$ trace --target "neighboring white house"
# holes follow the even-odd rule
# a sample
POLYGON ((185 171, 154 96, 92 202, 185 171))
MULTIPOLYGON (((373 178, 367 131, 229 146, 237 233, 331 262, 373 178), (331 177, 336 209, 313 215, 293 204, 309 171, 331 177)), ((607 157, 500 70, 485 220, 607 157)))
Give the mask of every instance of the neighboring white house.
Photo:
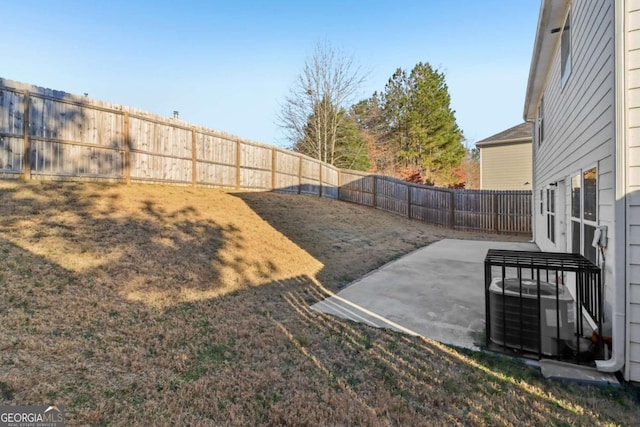
POLYGON ((476 146, 480 152, 480 188, 488 190, 531 190, 532 172, 532 153, 531 149, 532 137, 532 126, 528 123, 523 123, 477 142, 476 146))
POLYGON ((598 370, 611 372, 622 370, 625 380, 640 381, 640 0, 542 0, 524 108, 524 119, 534 127, 533 150, 534 240, 543 251, 579 252, 600 265, 604 269, 605 291, 605 335, 612 335, 613 353, 610 360, 597 362, 598 370), (602 253, 592 245, 593 237, 605 227, 608 238, 602 253))

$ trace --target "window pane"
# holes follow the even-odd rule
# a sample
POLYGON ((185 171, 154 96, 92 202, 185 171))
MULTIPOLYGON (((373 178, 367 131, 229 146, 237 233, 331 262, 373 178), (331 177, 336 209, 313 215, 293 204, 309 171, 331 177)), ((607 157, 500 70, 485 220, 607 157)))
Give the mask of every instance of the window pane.
POLYGON ((584 172, 583 176, 584 178, 584 219, 586 220, 597 221, 597 177, 596 168, 592 168, 584 172))
POLYGON ((550 195, 549 206, 550 204, 549 210, 550 212, 555 213, 555 190, 551 189, 550 191, 550 195))
POLYGON ((588 259, 595 264, 597 260, 597 248, 593 247, 592 244, 593 239, 596 227, 585 224, 584 227, 584 256, 588 259))
POLYGON ((549 212, 551 200, 550 199, 550 190, 548 189, 546 190, 547 206, 546 211, 549 212))
POLYGON ((581 209, 580 203, 581 193, 581 175, 577 175, 571 178, 571 191, 572 195, 571 200, 571 216, 575 218, 579 218, 581 217, 580 213, 581 209))
POLYGON ((572 232, 572 245, 571 249, 572 253, 576 253, 580 254, 581 252, 581 241, 580 237, 581 229, 580 222, 572 221, 571 220, 572 232))
POLYGON ((541 216, 544 212, 543 213, 544 203, 544 194, 543 190, 540 190, 540 212, 541 216))

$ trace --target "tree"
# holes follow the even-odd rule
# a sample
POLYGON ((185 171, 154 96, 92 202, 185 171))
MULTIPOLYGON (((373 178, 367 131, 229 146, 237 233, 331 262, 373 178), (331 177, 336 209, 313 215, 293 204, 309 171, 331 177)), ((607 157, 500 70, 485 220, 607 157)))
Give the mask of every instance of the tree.
MULTIPOLYGON (((348 116, 344 112, 352 100, 353 96, 365 79, 360 67, 355 65, 353 59, 335 50, 328 43, 318 43, 315 48, 312 56, 306 60, 302 73, 298 77, 286 98, 279 117, 280 124, 287 132, 287 137, 296 150, 330 164, 335 164, 338 158, 339 148, 339 130, 348 116)), ((344 153, 339 156, 344 157, 344 153)))
POLYGON ((408 75, 404 70, 398 69, 387 84, 383 99, 384 107, 390 126, 390 138, 394 139, 398 145, 398 154, 406 167, 412 166, 422 169, 427 177, 434 175, 450 175, 450 171, 459 165, 466 152, 462 144, 463 136, 456 123, 454 113, 450 107, 450 98, 443 74, 434 69, 428 64, 418 63, 408 75))
MULTIPOLYGON (((330 163, 337 167, 341 168, 365 171, 370 170, 368 141, 360 130, 354 118, 343 109, 340 109, 337 114, 337 120, 338 124, 335 136, 335 142, 330 163)), ((321 103, 317 106, 304 127, 304 131, 305 137, 296 143, 293 147, 294 150, 311 156, 313 153, 308 151, 309 148, 308 141, 318 141, 316 133, 318 128, 314 125, 319 122, 317 116, 322 114, 331 108, 321 103)))
POLYGON ((341 123, 338 129, 334 161, 334 165, 340 168, 364 171, 368 171, 371 167, 369 157, 369 150, 368 141, 365 134, 360 131, 353 117, 342 110, 341 115, 343 115, 340 121, 341 123))
POLYGON ((387 127, 380 103, 381 98, 376 91, 372 97, 361 101, 351 107, 350 114, 362 135, 366 141, 369 154, 370 172, 394 175, 396 171, 395 164, 395 153, 392 152, 390 144, 386 144, 387 127))
POLYGON ((480 189, 480 154, 479 149, 475 148, 470 148, 467 152, 467 154, 461 164, 462 167, 465 173, 466 188, 473 189, 480 189))
POLYGON ((478 161, 479 163, 480 159, 480 151, 479 149, 475 147, 471 147, 469 150, 468 156, 472 159, 478 161))
POLYGON ((419 63, 408 73, 399 67, 389 80, 382 95, 375 93, 371 98, 356 104, 355 110, 358 115, 357 122, 362 130, 373 133, 379 145, 386 147, 375 150, 375 154, 383 154, 383 159, 377 158, 374 163, 378 168, 393 169, 397 175, 402 171, 419 171, 425 179, 448 184, 456 180, 454 171, 460 164, 465 155, 462 133, 457 125, 454 112, 450 107, 450 97, 443 73, 433 69, 428 63, 419 63))

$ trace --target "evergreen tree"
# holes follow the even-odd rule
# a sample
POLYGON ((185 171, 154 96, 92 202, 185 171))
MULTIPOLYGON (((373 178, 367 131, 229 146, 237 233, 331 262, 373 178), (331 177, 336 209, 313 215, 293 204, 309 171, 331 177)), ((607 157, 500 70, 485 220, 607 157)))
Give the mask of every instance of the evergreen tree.
POLYGON ((331 164, 340 168, 366 171, 370 169, 368 144, 353 117, 341 108, 334 113, 331 106, 327 103, 320 102, 315 108, 305 124, 302 138, 294 146, 294 150, 312 157, 317 154, 314 142, 323 139, 328 139, 325 133, 327 127, 323 125, 325 116, 335 116, 337 123, 335 134, 335 140, 331 153, 331 164))
POLYGON ((408 73, 399 67, 389 80, 382 94, 375 94, 369 99, 356 104, 354 108, 360 128, 372 133, 379 144, 386 147, 375 152, 387 154, 385 160, 375 159, 376 166, 393 164, 395 171, 418 170, 425 178, 448 183, 455 179, 453 170, 461 164, 466 152, 462 143, 463 135, 456 122, 454 112, 450 107, 450 97, 443 73, 434 69, 427 63, 419 63, 408 73))
POLYGON ((351 107, 350 114, 362 135, 366 139, 369 155, 370 171, 378 173, 393 174, 395 171, 395 153, 391 151, 391 144, 386 144, 387 126, 381 107, 381 97, 376 91, 372 97, 361 101, 351 107))

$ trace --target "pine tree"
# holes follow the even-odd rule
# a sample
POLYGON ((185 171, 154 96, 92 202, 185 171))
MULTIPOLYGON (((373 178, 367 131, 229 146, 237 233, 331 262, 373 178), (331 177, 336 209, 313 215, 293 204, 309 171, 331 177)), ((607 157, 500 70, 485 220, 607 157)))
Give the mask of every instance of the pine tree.
POLYGON ((450 97, 444 74, 434 69, 427 63, 418 63, 409 74, 399 67, 389 80, 382 94, 375 94, 369 99, 356 104, 357 121, 361 129, 370 129, 379 144, 386 147, 375 152, 390 153, 390 158, 374 160, 376 165, 392 163, 395 171, 418 170, 428 180, 449 183, 455 180, 454 169, 459 166, 465 155, 462 132, 457 125, 454 112, 450 106, 450 97))

